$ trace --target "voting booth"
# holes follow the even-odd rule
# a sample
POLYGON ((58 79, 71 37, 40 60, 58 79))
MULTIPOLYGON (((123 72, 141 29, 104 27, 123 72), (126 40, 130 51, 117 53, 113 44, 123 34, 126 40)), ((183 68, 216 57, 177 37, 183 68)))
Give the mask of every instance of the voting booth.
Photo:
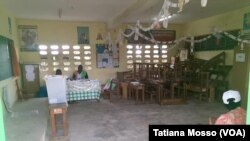
POLYGON ((67 93, 66 77, 62 75, 49 75, 44 77, 45 80, 47 89, 48 97, 49 104, 66 103, 67 103, 66 93, 67 93))
POLYGON ((66 95, 67 93, 66 76, 60 75, 49 75, 44 77, 45 80, 47 89, 49 106, 49 110, 51 127, 51 136, 53 140, 57 138, 62 136, 58 136, 57 131, 59 127, 63 127, 63 136, 65 136, 65 138, 68 134, 68 130, 67 111, 67 107, 68 107, 66 95), (58 118, 55 117, 62 116, 62 122, 57 122, 58 118), (63 125, 60 126, 56 125, 59 123, 63 125))

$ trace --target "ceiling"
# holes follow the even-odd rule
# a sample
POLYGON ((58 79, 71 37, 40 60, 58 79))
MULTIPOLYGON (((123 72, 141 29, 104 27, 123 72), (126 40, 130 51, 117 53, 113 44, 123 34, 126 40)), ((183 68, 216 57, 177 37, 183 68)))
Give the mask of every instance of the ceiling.
MULTIPOLYGON (((105 22, 110 26, 108 27, 113 27, 121 23, 135 23, 138 19, 141 22, 152 23, 153 18, 157 16, 160 11, 163 4, 164 0, 2 0, 7 8, 11 11, 14 16, 18 18, 33 19, 60 20, 80 21, 91 22, 105 22)), ((184 23, 219 14, 233 10, 239 9, 250 5, 250 0, 208 0, 206 7, 201 7, 201 0, 191 0, 185 5, 182 12, 177 13, 178 9, 173 7, 168 10, 175 15, 168 22, 177 24, 184 23)), ((175 3, 179 0, 170 0, 175 3)))

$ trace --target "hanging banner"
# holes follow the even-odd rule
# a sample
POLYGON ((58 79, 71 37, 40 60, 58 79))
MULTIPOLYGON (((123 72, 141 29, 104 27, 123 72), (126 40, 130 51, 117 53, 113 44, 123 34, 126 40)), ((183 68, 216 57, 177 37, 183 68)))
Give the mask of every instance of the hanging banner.
POLYGON ((173 41, 176 39, 176 31, 174 30, 151 30, 151 32, 153 36, 156 41, 166 42, 173 41))

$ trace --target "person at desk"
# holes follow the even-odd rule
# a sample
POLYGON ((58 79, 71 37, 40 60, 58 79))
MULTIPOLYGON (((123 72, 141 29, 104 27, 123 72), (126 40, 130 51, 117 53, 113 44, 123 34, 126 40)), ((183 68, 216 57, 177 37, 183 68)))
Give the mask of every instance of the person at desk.
POLYGON ((57 69, 56 72, 55 76, 56 75, 62 75, 62 73, 61 69, 57 69))
POLYGON ((88 79, 88 74, 84 69, 83 71, 83 67, 84 66, 80 65, 78 66, 78 70, 73 73, 73 80, 84 79, 88 79))
POLYGON ((213 117, 209 118, 209 124, 222 125, 242 125, 246 124, 246 111, 242 108, 240 107, 241 97, 239 92, 234 90, 230 90, 223 93, 223 95, 222 100, 223 98, 223 102, 229 111, 221 115, 217 118, 213 117))

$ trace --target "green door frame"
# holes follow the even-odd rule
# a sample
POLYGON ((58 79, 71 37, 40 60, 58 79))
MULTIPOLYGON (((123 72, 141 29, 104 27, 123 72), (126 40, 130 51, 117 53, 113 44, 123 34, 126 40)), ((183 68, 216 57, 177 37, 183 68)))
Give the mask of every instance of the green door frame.
POLYGON ((248 83, 249 81, 248 88, 248 93, 247 98, 248 96, 247 105, 247 121, 246 122, 249 126, 250 124, 250 73, 249 76, 248 83))
MULTIPOLYGON (((2 98, 0 97, 0 141, 6 141, 5 138, 5 131, 4 124, 3 115, 2 102, 2 98)), ((0 96, 3 96, 2 95, 2 94, 0 91, 0 96)))

